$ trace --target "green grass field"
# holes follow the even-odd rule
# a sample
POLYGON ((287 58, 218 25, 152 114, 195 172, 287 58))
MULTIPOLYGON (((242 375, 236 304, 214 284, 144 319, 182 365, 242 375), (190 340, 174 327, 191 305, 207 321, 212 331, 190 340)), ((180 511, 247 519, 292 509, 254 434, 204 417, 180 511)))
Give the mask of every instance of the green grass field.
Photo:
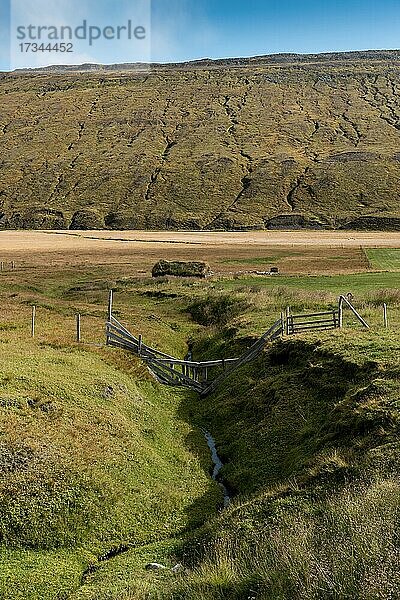
POLYGON ((370 249, 365 249, 365 252, 372 268, 375 269, 393 271, 400 271, 400 248, 392 248, 388 249, 380 248, 372 248, 370 249))
POLYGON ((247 286, 257 288, 271 288, 278 287, 299 289, 311 292, 324 291, 339 295, 343 293, 351 292, 359 297, 366 292, 380 289, 391 288, 397 289, 400 283, 398 273, 392 272, 382 272, 378 273, 361 273, 345 275, 319 276, 312 275, 306 276, 302 275, 298 276, 241 276, 234 279, 225 278, 218 281, 216 285, 222 289, 236 289, 242 286, 247 286))

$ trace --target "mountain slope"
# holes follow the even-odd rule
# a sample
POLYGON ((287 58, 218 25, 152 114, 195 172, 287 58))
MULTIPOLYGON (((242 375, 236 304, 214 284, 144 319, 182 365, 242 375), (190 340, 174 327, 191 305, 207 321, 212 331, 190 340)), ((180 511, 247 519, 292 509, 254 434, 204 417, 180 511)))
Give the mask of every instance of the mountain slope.
POLYGON ((95 70, 88 72, 20 72, 0 76, 0 140, 2 156, 0 174, 1 221, 4 227, 73 228, 207 228, 335 228, 342 227, 399 229, 400 133, 400 60, 398 51, 320 55, 267 57, 163 66, 158 64, 148 72, 95 70))

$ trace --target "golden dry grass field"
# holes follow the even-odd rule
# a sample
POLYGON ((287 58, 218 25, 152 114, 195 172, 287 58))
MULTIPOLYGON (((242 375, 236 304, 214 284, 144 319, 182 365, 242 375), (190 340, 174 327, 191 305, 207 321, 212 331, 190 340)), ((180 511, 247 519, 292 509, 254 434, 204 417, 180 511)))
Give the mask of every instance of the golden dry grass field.
POLYGON ((238 274, 251 271, 266 271, 272 266, 278 265, 282 274, 336 274, 368 271, 371 267, 363 248, 400 248, 400 232, 356 232, 310 231, 198 232, 92 231, 82 232, 4 231, 0 234, 0 260, 6 263, 5 268, 9 269, 10 261, 15 261, 17 269, 46 269, 52 265, 69 268, 77 268, 85 266, 109 266, 114 276, 148 276, 154 263, 160 259, 175 260, 204 260, 209 262, 215 274, 238 274))

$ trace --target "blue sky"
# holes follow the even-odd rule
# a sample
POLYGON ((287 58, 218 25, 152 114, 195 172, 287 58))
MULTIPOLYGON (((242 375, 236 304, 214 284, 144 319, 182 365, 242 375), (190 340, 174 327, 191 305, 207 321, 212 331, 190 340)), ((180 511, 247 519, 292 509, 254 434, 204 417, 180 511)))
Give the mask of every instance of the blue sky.
MULTIPOLYGON (((151 0, 151 60, 160 62, 177 61, 207 57, 246 56, 282 52, 314 52, 388 48, 400 48, 400 0, 274 0, 151 0)), ((57 14, 61 23, 78 25, 83 18, 100 26, 123 24, 129 17, 135 19, 137 2, 150 4, 150 0, 11 0, 12 14, 17 15, 18 23, 28 24, 29 19, 38 18, 37 24, 53 23, 57 14)), ((107 63, 132 61, 140 56, 127 41, 119 43, 102 40, 90 47, 81 48, 70 57, 70 62, 80 62, 93 60, 107 63)), ((0 0, 0 69, 4 70, 10 68, 9 43, 9 28, 10 0, 0 0)), ((27 66, 37 64, 32 56, 17 57, 25 61, 27 66)), ((148 52, 148 48, 143 53, 144 60, 148 52)), ((55 62, 52 55, 48 62, 55 62)))

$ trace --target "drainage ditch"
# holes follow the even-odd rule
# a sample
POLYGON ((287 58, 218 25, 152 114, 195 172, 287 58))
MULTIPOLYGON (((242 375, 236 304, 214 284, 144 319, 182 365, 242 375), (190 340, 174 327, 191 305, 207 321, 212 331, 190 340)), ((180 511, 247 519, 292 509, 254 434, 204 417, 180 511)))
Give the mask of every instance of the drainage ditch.
POLYGON ((214 466, 212 474, 212 478, 217 482, 221 489, 223 493, 223 497, 224 509, 230 504, 231 498, 230 494, 227 488, 224 484, 219 474, 223 466, 223 464, 217 452, 216 445, 215 441, 211 434, 206 430, 202 429, 204 435, 211 453, 211 455, 214 466))

